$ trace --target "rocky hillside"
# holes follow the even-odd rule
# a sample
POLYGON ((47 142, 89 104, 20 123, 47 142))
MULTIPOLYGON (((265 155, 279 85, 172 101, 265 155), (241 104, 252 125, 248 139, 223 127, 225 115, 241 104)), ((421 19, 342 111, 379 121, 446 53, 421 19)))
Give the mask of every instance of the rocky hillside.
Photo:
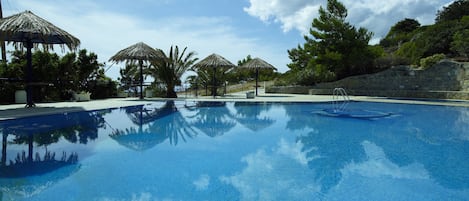
POLYGON ((389 97, 431 98, 448 99, 469 99, 469 63, 461 63, 448 60, 444 60, 426 69, 416 69, 409 66, 397 66, 379 73, 349 77, 335 82, 321 83, 311 87, 272 87, 267 89, 267 92, 274 93, 306 93, 318 95, 322 95, 331 94, 334 88, 345 88, 350 95, 382 96, 389 97))

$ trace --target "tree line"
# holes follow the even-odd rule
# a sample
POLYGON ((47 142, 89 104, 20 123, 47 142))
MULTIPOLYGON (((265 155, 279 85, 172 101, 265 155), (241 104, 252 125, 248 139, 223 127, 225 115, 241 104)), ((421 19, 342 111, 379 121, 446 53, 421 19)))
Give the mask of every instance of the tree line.
POLYGON ((417 20, 406 18, 396 23, 378 45, 368 45, 373 33, 364 28, 357 28, 346 21, 347 13, 346 7, 337 0, 328 0, 326 8, 320 7, 319 12, 319 17, 314 19, 308 35, 304 36, 305 43, 287 51, 292 62, 287 65, 289 69, 275 84, 280 85, 313 85, 317 83, 338 80, 350 76, 378 72, 396 65, 428 66, 440 59, 447 57, 459 60, 468 60, 469 54, 469 0, 458 0, 440 10, 436 15, 435 24, 427 26, 421 26, 417 20))
MULTIPOLYGON (((117 83, 105 75, 104 64, 98 62, 98 56, 94 53, 83 49, 76 52, 68 53, 62 56, 46 51, 35 51, 32 56, 32 70, 34 87, 32 91, 35 102, 47 102, 71 100, 73 92, 87 91, 92 93, 92 98, 99 99, 113 96, 117 94, 117 83)), ((27 61, 25 52, 16 50, 11 53, 11 62, 4 62, 0 64, 0 92, 3 96, 0 96, 0 103, 14 103, 15 91, 24 89, 24 71, 27 61)))
MULTIPOLYGON (((105 75, 105 64, 98 62, 98 56, 94 53, 83 49, 76 52, 68 53, 62 56, 46 51, 35 51, 32 56, 33 70, 33 83, 36 83, 32 91, 35 102, 71 101, 73 93, 82 92, 91 92, 91 99, 99 99, 116 97, 119 91, 136 92, 140 80, 137 65, 129 64, 120 70, 120 76, 116 82, 105 75)), ((213 87, 213 69, 194 69, 193 64, 198 60, 194 51, 188 51, 186 47, 180 51, 179 46, 171 46, 167 53, 162 52, 163 58, 152 61, 144 66, 144 72, 145 78, 149 76, 155 79, 148 88, 161 97, 173 98, 178 97, 174 87, 182 85, 182 75, 188 71, 193 71, 195 75, 189 76, 187 81, 191 88, 206 88, 213 87)), ((15 103, 15 91, 24 89, 24 71, 26 64, 26 57, 25 52, 17 50, 11 53, 11 62, 0 64, 0 91, 1 95, 0 100, 1 104, 15 103)), ((243 80, 247 81, 250 77, 254 78, 254 72, 249 70, 241 70, 226 69, 217 71, 217 81, 216 86, 221 87, 227 82, 231 84, 238 83, 243 80)), ((279 75, 271 70, 266 70, 259 79, 264 80, 270 80, 279 75)), ((252 56, 248 56, 237 63, 241 65, 250 60, 252 56)))
MULTIPOLYGON (((373 33, 362 27, 357 28, 345 20, 348 14, 346 7, 337 0, 328 0, 325 8, 319 7, 319 17, 313 20, 308 35, 304 36, 305 42, 287 51, 291 62, 287 65, 289 69, 284 75, 268 69, 261 73, 260 80, 276 80, 276 85, 313 85, 317 83, 338 80, 350 76, 378 72, 396 65, 428 66, 442 58, 448 57, 467 61, 469 56, 469 0, 457 0, 436 13, 435 25, 421 26, 417 20, 406 18, 396 23, 378 45, 368 45, 373 33)), ((88 91, 93 99, 113 97, 120 91, 130 92, 137 91, 136 87, 139 81, 137 66, 129 64, 120 70, 120 76, 116 82, 105 75, 104 64, 98 62, 97 55, 84 49, 61 56, 45 51, 35 51, 33 55, 33 73, 35 82, 41 82, 33 90, 34 102, 42 102, 70 100, 73 92, 88 91)), ((154 77, 153 81, 148 88, 155 92, 157 96, 172 98, 178 97, 174 87, 182 85, 182 75, 190 70, 194 73, 184 81, 190 84, 190 88, 204 90, 211 96, 209 88, 248 81, 254 77, 254 71, 239 69, 220 69, 215 72, 217 83, 213 86, 213 69, 195 69, 192 65, 198 61, 196 53, 185 48, 181 49, 177 46, 171 46, 167 54, 161 50, 163 58, 148 63, 144 69, 145 77, 154 77)), ((25 53, 21 51, 13 51, 9 63, 0 63, 0 103, 13 103, 15 90, 24 89, 24 68, 26 64, 25 53)), ((239 66, 253 59, 250 55, 238 62, 239 66)))
MULTIPOLYGON (((144 75, 151 76, 154 80, 147 89, 151 89, 155 96, 170 98, 178 98, 174 87, 183 85, 182 76, 187 72, 192 72, 192 75, 188 76, 185 82, 190 85, 188 89, 206 91, 205 95, 213 95, 212 87, 216 87, 219 92, 216 94, 223 94, 224 86, 228 84, 230 85, 253 79, 255 71, 247 69, 235 68, 219 68, 214 72, 212 68, 202 69, 195 68, 194 65, 198 60, 194 51, 188 51, 186 46, 181 52, 178 46, 171 46, 167 54, 162 51, 163 58, 152 61, 144 67, 144 75), (214 78, 214 74, 215 73, 215 81, 214 78)), ((120 70, 120 89, 127 91, 137 92, 136 84, 139 83, 139 74, 135 65, 131 64, 120 70)), ((262 81, 272 80, 279 76, 279 73, 275 72, 271 69, 264 69, 259 79, 262 81)), ((249 55, 237 63, 239 67, 253 58, 249 55)))

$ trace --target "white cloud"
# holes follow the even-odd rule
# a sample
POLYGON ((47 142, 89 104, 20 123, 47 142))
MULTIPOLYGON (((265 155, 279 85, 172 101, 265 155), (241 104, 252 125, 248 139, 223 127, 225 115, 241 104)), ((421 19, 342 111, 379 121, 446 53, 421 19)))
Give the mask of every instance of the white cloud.
POLYGON ((282 139, 279 143, 279 147, 277 151, 278 154, 281 154, 289 157, 295 160, 300 164, 306 166, 309 160, 311 160, 311 158, 308 158, 305 153, 305 152, 302 151, 303 147, 303 144, 301 143, 291 144, 282 139))
POLYGON ((325 195, 326 200, 444 200, 450 198, 457 200, 463 200, 469 192, 466 190, 461 190, 446 188, 436 182, 422 164, 414 163, 404 166, 399 166, 388 159, 385 154, 383 149, 370 141, 363 141, 362 145, 367 157, 366 161, 349 163, 341 170, 342 176, 340 182, 325 195))
POLYGON ((469 111, 465 110, 461 110, 460 112, 459 110, 459 116, 458 114, 457 119, 452 127, 452 128, 457 136, 454 138, 465 141, 469 141, 469 125, 466 123, 469 122, 469 111))
POLYGON ((259 150, 255 153, 243 157, 242 161, 246 162, 247 166, 240 173, 230 176, 226 176, 219 178, 225 183, 233 185, 241 194, 241 200, 303 200, 311 196, 315 193, 319 192, 320 186, 314 182, 314 171, 310 170, 307 164, 307 157, 301 150, 303 146, 301 143, 289 143, 282 139, 279 143, 279 147, 270 153, 264 150, 259 150))
MULTIPOLYGON (((348 10, 348 18, 349 22, 356 26, 364 27, 375 33, 373 41, 378 42, 380 37, 384 37, 392 25, 405 18, 411 18, 416 19, 422 24, 430 24, 434 22, 436 11, 451 1, 449 0, 390 0, 386 1, 378 0, 343 0, 342 2, 348 10)), ((326 1, 296 0, 292 1, 270 0, 250 0, 250 6, 243 9, 250 15, 256 17, 265 22, 273 21, 281 24, 282 28, 286 32, 294 29, 298 30, 301 34, 306 34, 310 27, 312 20, 318 16, 318 9, 321 5, 325 8, 326 1)))
POLYGON ((388 159, 383 149, 370 141, 361 142, 366 156, 366 161, 353 161, 337 169, 332 169, 328 166, 322 169, 314 163, 320 156, 307 157, 306 154, 315 152, 304 151, 304 147, 300 142, 294 143, 281 139, 277 147, 270 151, 261 149, 256 152, 243 157, 242 161, 246 163, 246 167, 233 175, 220 177, 221 181, 234 187, 240 192, 240 200, 303 200, 307 199, 314 200, 439 200, 451 197, 458 199, 466 197, 468 192, 445 188, 434 181, 432 177, 422 164, 414 163, 404 166, 399 166, 388 159), (338 183, 326 190, 321 188, 328 185, 330 181, 321 179, 324 174, 332 173, 338 171, 342 174, 333 174, 340 177, 338 183))
POLYGON ((197 180, 193 182, 193 184, 196 188, 196 189, 200 191, 207 190, 210 183, 210 177, 208 175, 204 174, 205 175, 201 175, 197 180))
POLYGON ((293 29, 297 29, 299 31, 303 34, 306 34, 310 27, 313 18, 317 17, 317 12, 321 1, 317 1, 295 0, 291 1, 273 0, 250 0, 250 7, 244 8, 244 11, 250 15, 255 17, 259 17, 263 21, 267 23, 271 21, 277 22, 282 24, 282 28, 285 33, 293 29))
POLYGON ((401 167, 393 163, 387 159, 383 149, 372 143, 368 141, 364 141, 362 145, 369 160, 361 163, 352 163, 347 165, 344 169, 343 173, 346 174, 357 173, 363 176, 370 177, 375 177, 386 176, 391 177, 395 179, 417 179, 426 180, 430 179, 429 173, 425 169, 423 165, 415 163, 407 166, 401 167))
MULTIPOLYGON (((141 41, 153 47, 168 51, 171 45, 177 45, 182 48, 188 46, 188 50, 197 52, 197 56, 201 59, 213 53, 220 54, 234 63, 250 54, 267 59, 271 63, 284 71, 288 62, 285 48, 280 49, 273 44, 259 44, 259 38, 240 36, 232 25, 231 19, 227 17, 207 16, 197 16, 185 17, 165 16, 151 17, 119 12, 102 7, 93 1, 59 1, 47 2, 30 0, 10 2, 12 9, 5 9, 4 15, 6 16, 26 10, 30 10, 39 16, 49 21, 80 39, 81 43, 80 48, 84 48, 97 54, 100 62, 106 62, 108 66, 112 64, 107 60, 117 52, 122 49, 141 41)), ((111 67, 105 74, 115 79, 119 76, 119 69, 125 64, 118 64, 111 67)))

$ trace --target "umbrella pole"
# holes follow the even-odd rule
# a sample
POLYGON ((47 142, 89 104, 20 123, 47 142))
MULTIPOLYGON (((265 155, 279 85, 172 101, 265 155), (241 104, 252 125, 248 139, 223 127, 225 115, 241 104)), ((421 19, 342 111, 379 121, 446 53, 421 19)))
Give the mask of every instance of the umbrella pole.
POLYGON ((143 94, 143 61, 141 60, 139 61, 140 67, 140 99, 144 99, 143 94))
POLYGON ((260 69, 256 68, 256 88, 255 86, 256 90, 256 96, 258 96, 258 82, 259 70, 260 69))
POLYGON ((33 136, 31 133, 28 138, 28 159, 27 157, 28 162, 33 162, 33 136))
POLYGON ((196 79, 195 90, 195 97, 198 97, 198 78, 196 79))
POLYGON ((143 122, 143 109, 144 109, 142 105, 140 109, 139 120, 139 132, 140 134, 143 133, 143 128, 142 130, 143 122))
POLYGON ((32 84, 31 86, 32 78, 32 50, 33 44, 31 40, 28 40, 26 43, 27 53, 26 57, 27 57, 26 77, 26 83, 27 103, 25 107, 35 107, 35 104, 33 103, 32 92, 32 84))
POLYGON ((214 71, 213 76, 214 78, 213 81, 214 79, 213 84, 213 88, 212 90, 213 96, 215 99, 217 94, 216 81, 216 69, 214 66, 213 71, 214 71))
POLYGON ((8 135, 7 133, 3 133, 2 146, 2 153, 0 166, 6 166, 6 156, 7 140, 8 135))

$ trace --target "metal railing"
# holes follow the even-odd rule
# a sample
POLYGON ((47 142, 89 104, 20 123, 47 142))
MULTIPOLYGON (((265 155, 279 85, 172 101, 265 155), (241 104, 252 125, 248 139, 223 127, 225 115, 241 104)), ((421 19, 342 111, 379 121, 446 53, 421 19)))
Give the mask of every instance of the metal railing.
POLYGON ((340 112, 345 110, 349 102, 350 102, 350 98, 344 88, 334 88, 333 93, 333 102, 332 100, 333 108, 334 112, 340 112))

